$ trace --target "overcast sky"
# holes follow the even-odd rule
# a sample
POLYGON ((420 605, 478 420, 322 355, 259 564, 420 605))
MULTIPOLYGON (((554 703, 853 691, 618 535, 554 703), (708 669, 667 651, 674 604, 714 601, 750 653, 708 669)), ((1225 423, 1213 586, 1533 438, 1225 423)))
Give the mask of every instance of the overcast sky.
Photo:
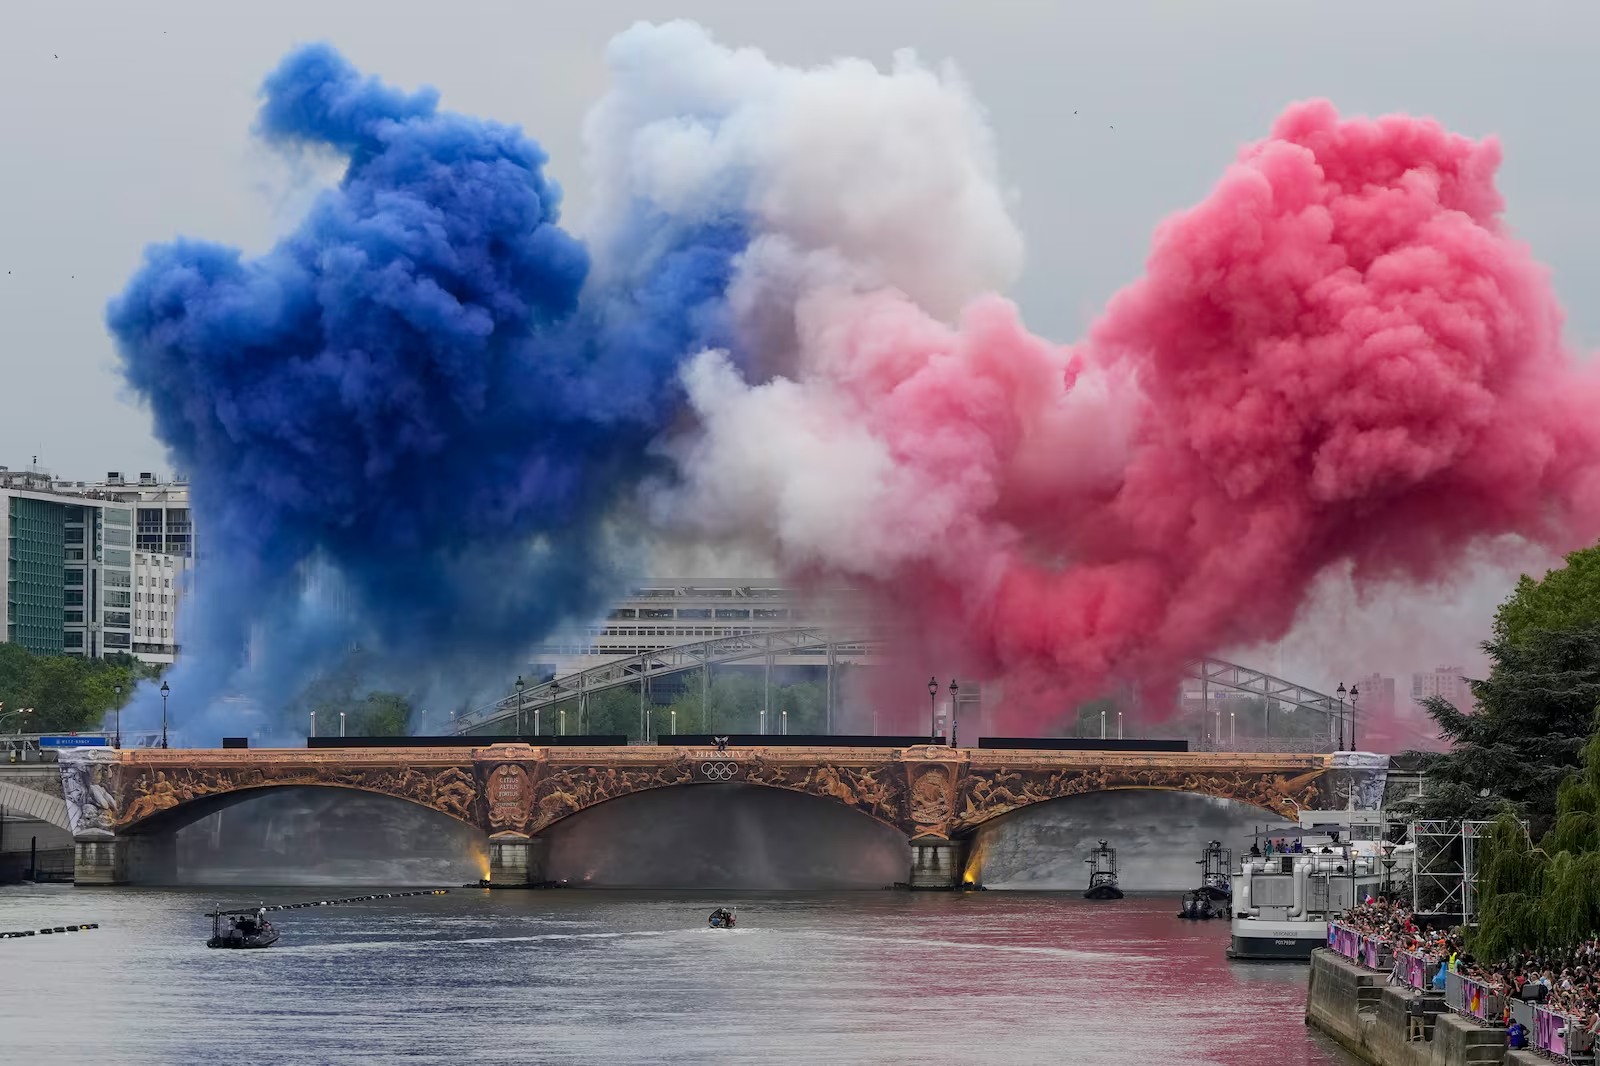
POLYGON ((1242 143, 1260 136, 1288 101, 1326 95, 1345 113, 1429 113, 1460 133, 1500 136, 1507 156, 1500 180, 1515 230, 1553 270, 1577 349, 1600 345, 1600 310, 1589 297, 1599 274, 1600 210, 1595 206, 1600 90, 1600 6, 1592 2, 1521 5, 1456 0, 1323 4, 1285 2, 1060 3, 818 0, 802 5, 723 0, 646 3, 429 2, 89 3, 6 0, 0 10, 0 349, 6 401, 0 421, 0 463, 22 468, 32 461, 67 478, 170 468, 143 412, 124 392, 101 315, 147 245, 181 233, 261 249, 291 225, 300 204, 289 176, 249 138, 258 83, 291 45, 325 38, 363 69, 404 87, 433 83, 448 108, 520 124, 545 146, 574 210, 585 200, 577 151, 583 110, 604 90, 602 51, 607 38, 638 19, 695 18, 728 43, 757 45, 782 62, 806 64, 850 53, 884 64, 899 47, 960 67, 991 114, 1003 175, 1028 242, 1028 271, 1014 293, 1034 330, 1062 341, 1074 339, 1110 294, 1138 274, 1155 223, 1201 198, 1242 143))

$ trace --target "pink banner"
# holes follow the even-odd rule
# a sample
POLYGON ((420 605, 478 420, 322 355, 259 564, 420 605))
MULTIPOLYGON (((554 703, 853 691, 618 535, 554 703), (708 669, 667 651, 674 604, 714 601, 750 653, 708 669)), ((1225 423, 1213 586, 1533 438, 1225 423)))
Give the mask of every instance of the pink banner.
POLYGON ((1546 1051, 1555 1056, 1565 1056, 1567 1047, 1566 1032, 1572 1020, 1569 1016, 1541 1007, 1535 1007, 1535 1022, 1534 1043, 1536 1048, 1546 1051))
POLYGON ((1463 976, 1462 980, 1464 993, 1465 1012, 1482 1021, 1499 1021, 1504 1009, 1503 999, 1488 987, 1472 979, 1463 976))
POLYGON ((1429 960, 1415 953, 1406 952, 1402 956, 1402 979, 1405 985, 1413 989, 1422 990, 1426 983, 1429 960))
POLYGON ((1328 929, 1328 945, 1339 955, 1352 961, 1360 961, 1361 951, 1361 938, 1357 931, 1330 921, 1328 929))

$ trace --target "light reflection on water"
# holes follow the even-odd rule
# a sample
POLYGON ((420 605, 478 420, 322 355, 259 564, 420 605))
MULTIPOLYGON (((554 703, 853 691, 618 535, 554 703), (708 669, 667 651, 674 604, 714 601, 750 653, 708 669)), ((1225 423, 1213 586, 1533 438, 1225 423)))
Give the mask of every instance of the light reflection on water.
POLYGON ((1325 1066, 1351 1062, 1303 1027, 1304 966, 1228 963, 1225 924, 1179 922, 1173 897, 1136 897, 1097 905, 1068 894, 814 894, 452 891, 451 895, 282 913, 280 945, 264 951, 209 951, 204 911, 214 903, 279 902, 341 894, 292 889, 215 890, 0 888, 0 929, 98 920, 102 928, 81 935, 0 941, 0 1061, 128 1064, 355 1063, 1022 1063, 1325 1066), (738 905, 741 925, 732 932, 707 929, 705 917, 716 904, 738 905))

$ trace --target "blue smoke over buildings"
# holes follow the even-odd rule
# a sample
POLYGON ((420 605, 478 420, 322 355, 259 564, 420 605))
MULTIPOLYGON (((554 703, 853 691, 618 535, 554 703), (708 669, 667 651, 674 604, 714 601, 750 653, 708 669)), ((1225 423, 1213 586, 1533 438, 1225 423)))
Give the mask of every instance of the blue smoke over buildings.
MULTIPOLYGON (((641 213, 626 243, 654 254, 608 268, 604 286, 591 284, 589 251, 559 225, 560 189, 544 175, 545 153, 517 128, 439 110, 432 89, 406 94, 360 74, 331 47, 316 45, 293 52, 265 82, 257 131, 282 150, 333 152, 349 161, 340 183, 322 194, 298 228, 257 259, 209 242, 185 239, 147 249, 143 266, 107 311, 129 383, 151 404, 157 431, 190 479, 203 552, 180 625, 181 658, 170 675, 174 728, 190 744, 249 729, 221 700, 237 695, 272 713, 359 645, 370 683, 403 690, 465 693, 507 680, 532 642, 565 620, 590 618, 620 589, 631 491, 651 470, 650 443, 681 409, 676 374, 681 362, 705 346, 727 346, 723 293, 746 239, 742 219, 728 216, 687 226, 641 213)), ((143 690, 125 715, 127 729, 154 723, 160 698, 143 690)), ((301 728, 279 717, 254 725, 280 740, 301 728)))

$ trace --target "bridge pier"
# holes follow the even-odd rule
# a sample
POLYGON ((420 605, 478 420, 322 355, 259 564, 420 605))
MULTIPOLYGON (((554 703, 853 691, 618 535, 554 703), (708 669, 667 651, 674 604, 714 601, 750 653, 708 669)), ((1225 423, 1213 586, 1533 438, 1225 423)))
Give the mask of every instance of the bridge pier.
POLYGON ((489 883, 490 888, 529 887, 546 883, 545 871, 546 842, 541 838, 507 834, 490 838, 489 851, 490 866, 489 883))
POLYGON ((109 886, 133 883, 168 884, 177 882, 176 834, 168 832, 114 836, 108 834, 82 835, 74 840, 74 883, 81 886, 109 886))
POLYGON ((952 839, 932 837, 923 837, 911 839, 912 858, 907 887, 913 890, 954 890, 962 886, 969 841, 965 839, 952 839))

